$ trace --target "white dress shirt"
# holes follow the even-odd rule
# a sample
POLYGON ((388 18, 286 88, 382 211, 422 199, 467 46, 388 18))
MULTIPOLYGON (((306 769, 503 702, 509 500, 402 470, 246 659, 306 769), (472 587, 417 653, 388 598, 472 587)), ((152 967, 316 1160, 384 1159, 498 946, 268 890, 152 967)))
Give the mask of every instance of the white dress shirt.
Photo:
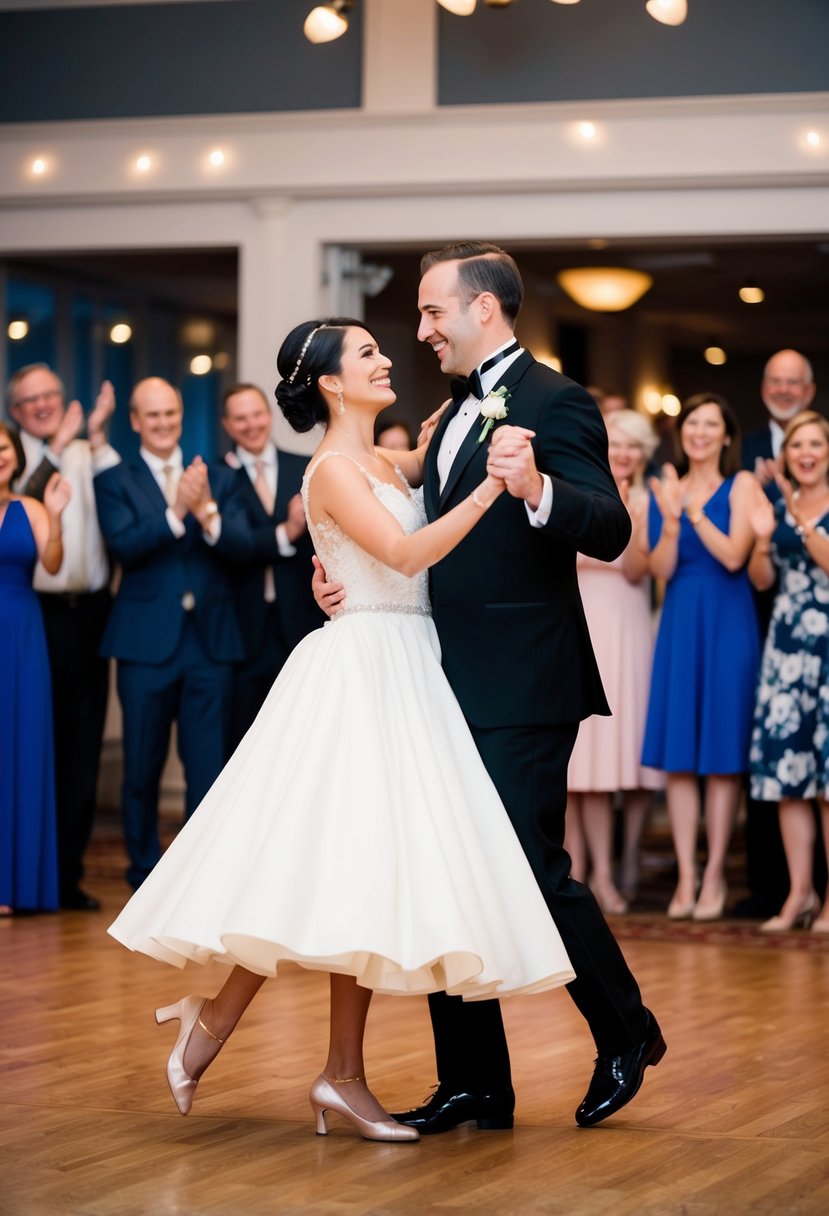
POLYGON ((68 444, 60 456, 56 456, 44 441, 21 430, 20 437, 27 463, 18 484, 23 485, 47 457, 71 486, 71 497, 61 517, 64 553, 64 559, 58 572, 50 575, 38 561, 32 582, 37 591, 52 593, 77 593, 96 592, 107 586, 109 579, 109 564, 98 521, 93 484, 93 475, 119 463, 121 458, 109 444, 103 444, 93 452, 87 440, 77 439, 68 444))
POLYGON ((783 426, 773 419, 769 419, 769 426, 773 456, 775 459, 779 456, 782 449, 785 431, 783 426))
MULTIPOLYGON (((275 444, 268 443, 261 453, 255 454, 238 445, 235 450, 238 461, 245 470, 254 486, 257 478, 256 462, 262 460, 264 467, 264 473, 272 498, 276 500, 278 481, 278 459, 275 444)), ((289 540, 284 522, 276 525, 275 531, 277 544, 280 554, 283 558, 295 556, 297 549, 289 540)), ((277 598, 272 566, 267 566, 264 572, 263 594, 266 601, 272 603, 277 598)))
MULTIPOLYGON (((443 435, 438 453, 437 464, 440 490, 443 490, 453 462, 464 440, 475 423, 480 420, 481 401, 470 394, 447 425, 443 435)), ((553 491, 551 478, 542 472, 543 492, 538 508, 534 511, 525 503, 529 520, 532 526, 539 528, 546 526, 552 507, 553 491)), ((483 393, 485 397, 511 365, 524 351, 520 348, 504 358, 480 376, 483 393)), ((512 338, 487 356, 491 357, 513 342, 512 338)))

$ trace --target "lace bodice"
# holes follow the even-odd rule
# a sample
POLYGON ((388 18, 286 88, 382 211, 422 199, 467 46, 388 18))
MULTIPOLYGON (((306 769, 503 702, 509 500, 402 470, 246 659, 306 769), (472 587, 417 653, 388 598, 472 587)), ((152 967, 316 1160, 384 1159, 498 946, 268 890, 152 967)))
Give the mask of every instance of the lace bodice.
MULTIPOLYGON (((310 534, 316 552, 326 571, 329 580, 341 582, 345 588, 346 607, 338 616, 354 612, 377 611, 430 614, 427 571, 409 577, 391 569, 362 549, 333 522, 313 522, 309 509, 309 489, 311 478, 321 462, 331 456, 344 454, 328 451, 310 466, 302 481, 302 498, 310 534)), ((426 523, 422 491, 409 488, 400 469, 395 466, 396 472, 407 487, 407 492, 379 480, 355 460, 356 465, 367 479, 380 502, 395 518, 406 533, 412 533, 426 523)))

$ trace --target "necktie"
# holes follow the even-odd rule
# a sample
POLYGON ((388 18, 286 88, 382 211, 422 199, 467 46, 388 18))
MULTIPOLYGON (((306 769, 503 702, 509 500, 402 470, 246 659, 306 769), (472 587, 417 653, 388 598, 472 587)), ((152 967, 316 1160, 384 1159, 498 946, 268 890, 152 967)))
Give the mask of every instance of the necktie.
POLYGON ((511 344, 488 359, 482 364, 479 370, 472 371, 468 377, 454 377, 450 383, 450 389, 453 401, 457 404, 465 400, 470 395, 481 401, 484 397, 481 381, 482 375, 521 348, 516 339, 511 344))
POLYGON ((257 458, 254 462, 256 475, 254 481, 254 487, 259 498, 266 512, 269 516, 273 514, 274 506, 274 496, 270 488, 266 474, 266 462, 261 458, 257 458))
POLYGON ((167 463, 162 469, 163 479, 163 490, 164 496, 169 506, 173 506, 176 500, 179 477, 179 473, 176 467, 167 463))

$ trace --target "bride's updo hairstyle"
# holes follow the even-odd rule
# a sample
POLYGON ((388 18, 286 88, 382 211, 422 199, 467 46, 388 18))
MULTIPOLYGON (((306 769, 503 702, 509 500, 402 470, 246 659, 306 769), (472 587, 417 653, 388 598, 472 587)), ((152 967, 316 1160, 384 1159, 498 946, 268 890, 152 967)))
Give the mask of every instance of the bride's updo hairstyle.
POLYGON ((285 418, 296 432, 307 432, 318 423, 327 424, 329 417, 328 406, 318 385, 319 377, 326 375, 336 375, 341 369, 343 344, 346 329, 353 327, 366 329, 364 322, 346 317, 335 317, 305 322, 294 328, 284 340, 277 356, 277 369, 282 378, 276 386, 275 396, 285 418))

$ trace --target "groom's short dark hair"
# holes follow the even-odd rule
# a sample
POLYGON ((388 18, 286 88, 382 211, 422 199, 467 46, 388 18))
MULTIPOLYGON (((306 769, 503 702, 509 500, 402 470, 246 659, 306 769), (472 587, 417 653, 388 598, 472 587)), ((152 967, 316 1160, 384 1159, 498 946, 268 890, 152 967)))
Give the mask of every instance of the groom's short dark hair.
POLYGON ((458 277, 461 299, 465 306, 484 291, 489 292, 497 298, 505 319, 514 325, 523 302, 523 284, 519 270, 513 258, 497 245, 486 242, 469 241, 452 243, 439 250, 426 253, 421 260, 421 278, 435 263, 459 260, 458 277))

